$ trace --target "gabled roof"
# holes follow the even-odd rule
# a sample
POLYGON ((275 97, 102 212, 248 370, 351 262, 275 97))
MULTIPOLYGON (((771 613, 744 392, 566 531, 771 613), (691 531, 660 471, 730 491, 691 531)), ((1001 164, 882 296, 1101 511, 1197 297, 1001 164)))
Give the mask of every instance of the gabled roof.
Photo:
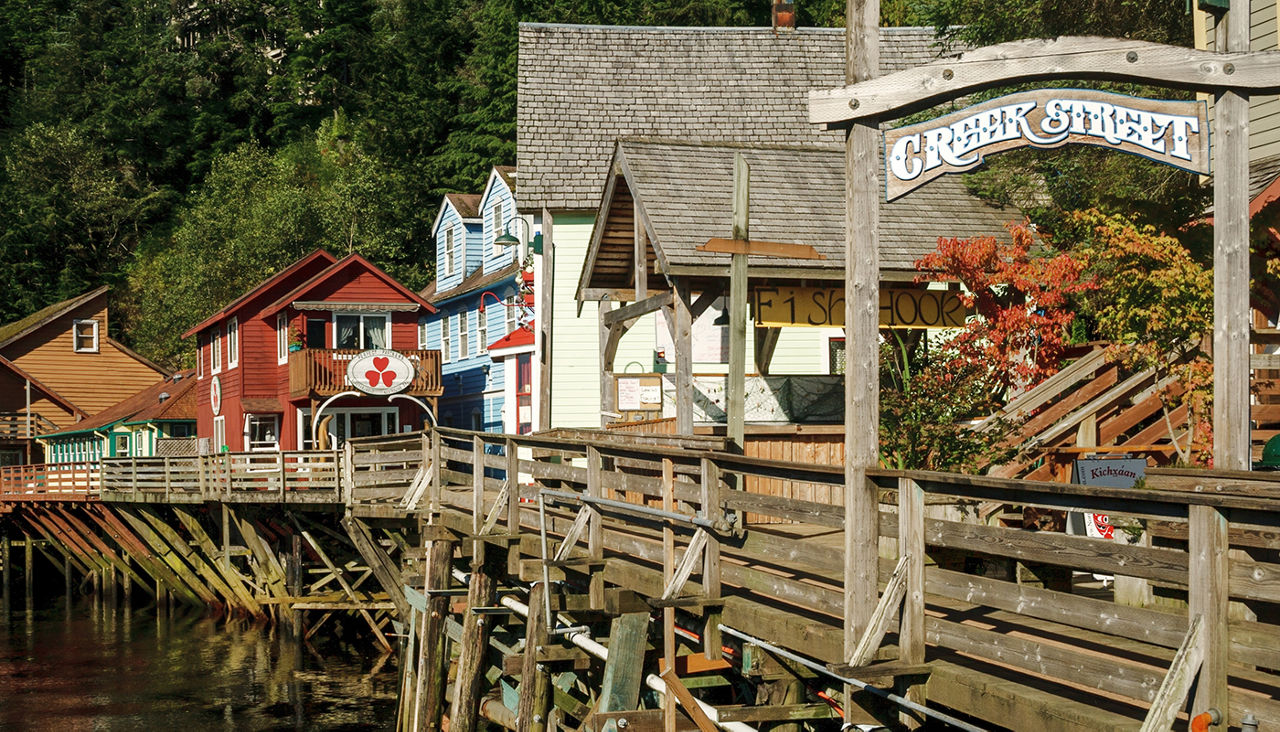
POLYGON ((21 338, 103 294, 108 290, 108 286, 102 286, 86 293, 48 306, 19 320, 0 326, 0 348, 7 346, 21 338))
POLYGON ((532 347, 535 343, 535 325, 532 321, 516 328, 501 338, 488 345, 486 350, 496 359, 505 355, 502 351, 524 347, 532 347))
MULTIPOLYGON (((660 137, 707 143, 721 142, 842 148, 845 133, 808 122, 808 90, 844 86, 844 30, 804 28, 777 34, 770 28, 656 28, 521 24, 519 31, 517 129, 520 209, 584 210, 596 208, 615 140, 625 137, 660 137)), ((921 65, 954 53, 940 46, 933 28, 881 28, 880 33, 881 74, 921 65)))
POLYGON ((30 382, 32 387, 45 394, 51 400, 73 415, 84 417, 88 414, 35 377, 4 357, 0 355, 0 367, 11 371, 20 378, 30 382))
POLYGON ((435 308, 428 302, 357 253, 352 253, 314 275, 263 310, 264 315, 269 316, 286 307, 294 301, 300 299, 314 288, 339 272, 352 267, 360 267, 369 272, 410 301, 424 308, 429 312, 434 312, 435 308))
POLYGON ((322 249, 316 249, 311 253, 294 262, 283 270, 269 277, 247 291, 235 300, 206 319, 182 334, 183 339, 189 337, 229 315, 250 299, 279 282, 284 280, 317 261, 324 262, 330 265, 337 260, 333 255, 322 249))
POLYGON ((44 435, 42 440, 105 428, 120 423, 139 423, 161 421, 195 421, 197 417, 197 405, 194 372, 189 370, 161 380, 143 389, 137 393, 68 429, 44 435), (162 401, 161 395, 167 395, 162 401))
POLYGON ((516 190, 517 168, 514 166, 494 166, 493 170, 501 177, 504 183, 514 194, 516 190))
POLYGON ((461 218, 466 219, 479 219, 479 210, 478 205, 482 196, 478 194, 472 194, 450 193, 444 196, 456 210, 461 218))
POLYGON ((1252 161, 1250 165, 1249 191, 1250 207, 1250 217, 1254 216, 1267 206, 1280 198, 1280 154, 1252 161))
MULTIPOLYGON (((843 278, 845 255, 844 152, 811 148, 687 144, 669 141, 624 140, 618 143, 611 167, 621 172, 621 183, 611 178, 599 211, 579 283, 578 298, 584 288, 629 288, 635 262, 630 205, 623 207, 628 219, 615 230, 608 224, 614 195, 633 197, 662 272, 675 274, 718 276, 729 263, 730 255, 697 250, 711 237, 729 237, 732 230, 733 167, 735 154, 742 152, 750 168, 749 230, 753 240, 811 245, 825 258, 816 260, 775 257, 753 257, 750 267, 768 267, 781 276, 843 278)), ((1020 216, 1016 211, 992 206, 969 194, 958 176, 946 176, 895 201, 880 203, 880 270, 915 274, 915 260, 936 249, 938 237, 1002 234, 1007 222, 1020 216)))

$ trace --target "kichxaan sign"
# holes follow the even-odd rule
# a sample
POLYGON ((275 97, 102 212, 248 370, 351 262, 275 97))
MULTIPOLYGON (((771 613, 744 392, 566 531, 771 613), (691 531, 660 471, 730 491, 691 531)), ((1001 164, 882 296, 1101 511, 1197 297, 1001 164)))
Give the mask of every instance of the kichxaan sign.
POLYGON ((1210 157, 1207 105, 1200 101, 1154 100, 1080 89, 1044 89, 1001 97, 936 119, 884 132, 886 199, 890 201, 942 175, 968 170, 982 163, 984 155, 1029 146, 1052 149, 1069 143, 1094 145, 1132 153, 1197 173, 1208 174, 1210 157))

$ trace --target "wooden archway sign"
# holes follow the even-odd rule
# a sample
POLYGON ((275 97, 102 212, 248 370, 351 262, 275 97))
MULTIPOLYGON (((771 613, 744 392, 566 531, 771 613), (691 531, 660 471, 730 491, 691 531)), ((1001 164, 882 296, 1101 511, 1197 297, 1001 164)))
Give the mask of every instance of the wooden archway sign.
MULTIPOLYGON (((1021 41, 993 46, 878 78, 879 0, 846 0, 846 87, 810 92, 810 122, 846 128, 846 345, 844 587, 845 656, 856 653, 859 640, 872 624, 877 595, 878 491, 866 474, 878 466, 878 406, 879 196, 879 122, 978 90, 1032 81, 1058 79, 1119 80, 1211 92, 1215 95, 1214 194, 1214 405, 1215 467, 1232 470, 1249 470, 1249 336, 1248 95, 1280 90, 1280 52, 1249 52, 1250 0, 1232 0, 1230 11, 1217 16, 1214 52, 1118 39, 1082 37, 1021 41)), ((1205 575, 1191 577, 1190 613, 1203 619, 1200 646, 1206 650, 1191 712, 1227 708, 1227 617, 1227 589, 1205 575)), ((1226 516, 1211 507, 1196 507, 1189 518, 1204 539, 1190 551, 1226 562, 1226 516)), ((923 605, 903 617, 899 641, 907 662, 923 661, 923 605)), ((922 576, 908 579, 915 592, 923 592, 922 576)))

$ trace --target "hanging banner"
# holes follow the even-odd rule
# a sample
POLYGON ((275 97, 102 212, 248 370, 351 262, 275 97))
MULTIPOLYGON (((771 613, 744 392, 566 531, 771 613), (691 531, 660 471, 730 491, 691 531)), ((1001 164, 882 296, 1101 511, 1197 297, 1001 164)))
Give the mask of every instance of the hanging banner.
MULTIPOLYGON (((756 327, 843 327, 845 323, 845 298, 843 288, 771 287, 759 287, 751 291, 756 327)), ((963 327, 965 320, 972 312, 960 299, 957 292, 948 290, 893 289, 880 289, 880 326, 887 328, 950 328, 963 327)))
POLYGON ((887 200, 892 200, 944 174, 967 171, 982 163, 985 155, 1025 147, 1054 148, 1069 144, 1093 145, 1130 153, 1200 174, 1210 173, 1210 143, 1206 101, 1156 100, 1082 89, 1044 89, 1005 96, 924 122, 883 132, 887 200))

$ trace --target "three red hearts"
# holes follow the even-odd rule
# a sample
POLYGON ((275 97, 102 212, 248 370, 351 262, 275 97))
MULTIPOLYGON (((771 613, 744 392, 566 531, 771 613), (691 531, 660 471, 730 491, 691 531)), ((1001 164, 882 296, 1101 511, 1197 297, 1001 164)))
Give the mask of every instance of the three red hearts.
POLYGON ((385 387, 390 387, 396 376, 395 372, 386 370, 390 362, 388 357, 374 357, 373 364, 376 370, 370 370, 366 372, 365 376, 369 383, 370 387, 378 387, 380 381, 385 387))

